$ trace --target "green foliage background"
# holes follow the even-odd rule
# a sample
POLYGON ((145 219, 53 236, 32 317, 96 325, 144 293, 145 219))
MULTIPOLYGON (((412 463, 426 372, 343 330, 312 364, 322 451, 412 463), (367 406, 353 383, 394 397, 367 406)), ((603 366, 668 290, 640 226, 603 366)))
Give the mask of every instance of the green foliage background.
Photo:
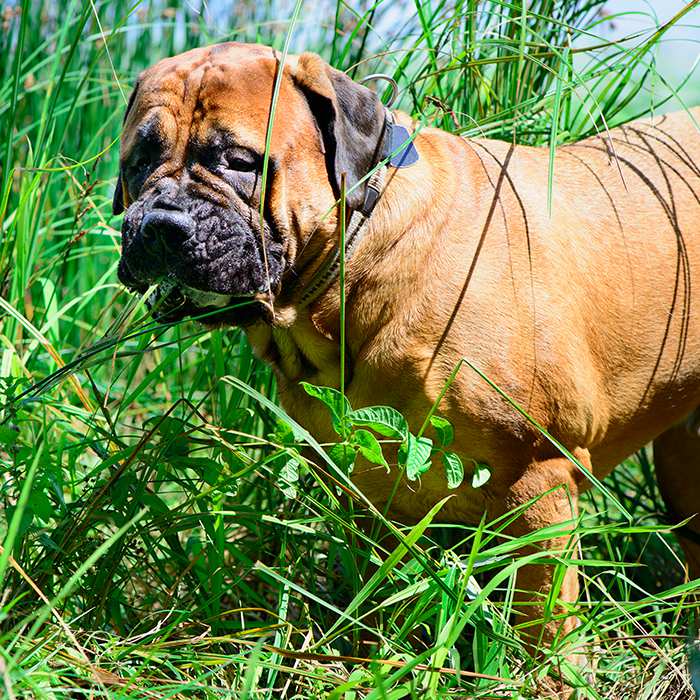
MULTIPOLYGON (((111 193, 117 169, 117 141, 126 97, 139 71, 165 55, 221 40, 257 41, 281 48, 290 32, 292 50, 314 50, 355 78, 377 71, 393 74, 401 89, 399 107, 449 130, 553 147, 693 95, 693 75, 671 81, 654 69, 668 25, 615 42, 608 41, 602 1, 417 0, 413 2, 303 3, 295 24, 292 4, 267 2, 208 5, 27 0, 2 4, 0 42, 0 411, 0 685, 8 698, 139 697, 541 697, 548 676, 564 674, 584 697, 692 697, 686 638, 696 584, 685 581, 674 538, 659 529, 666 522, 646 452, 627 462, 606 482, 609 491, 590 495, 578 529, 585 585, 576 611, 582 627, 542 657, 530 658, 509 618, 520 541, 505 543, 495 536, 502 522, 473 528, 422 525, 404 530, 412 555, 384 548, 381 521, 365 535, 356 524, 363 505, 350 499, 340 477, 330 481, 320 446, 316 463, 300 458, 303 436, 276 406, 271 371, 253 358, 245 337, 238 330, 206 331, 192 321, 171 327, 152 322, 140 301, 129 298, 116 279, 120 220, 111 215, 111 193), (585 677, 563 659, 571 650, 597 655, 596 673, 585 677), (629 522, 614 504, 616 499, 633 515, 629 522)), ((697 1, 675 20, 698 23, 697 1)))

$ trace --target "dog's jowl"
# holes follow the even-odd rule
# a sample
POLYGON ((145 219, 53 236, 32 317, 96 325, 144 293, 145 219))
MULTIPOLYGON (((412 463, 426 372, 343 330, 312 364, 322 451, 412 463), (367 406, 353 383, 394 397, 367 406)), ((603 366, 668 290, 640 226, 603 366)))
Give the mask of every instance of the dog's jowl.
MULTIPOLYGON (((468 140, 414 123, 405 113, 386 111, 375 95, 311 54, 287 57, 284 64, 264 186, 262 174, 270 107, 279 56, 267 47, 230 43, 189 52, 157 63, 139 77, 125 118, 115 212, 125 211, 120 280, 138 293, 157 283, 154 311, 169 320, 209 311, 204 322, 243 326, 258 354, 274 364, 285 409, 322 441, 334 438, 324 407, 309 401, 298 381, 337 387, 339 375, 339 197, 343 178, 348 192, 347 301, 347 394, 354 407, 388 403, 401 411, 417 431, 462 357, 467 359, 565 447, 586 468, 602 479, 620 461, 653 440, 659 484, 673 518, 679 521, 700 512, 700 437, 692 415, 700 400, 700 109, 636 122, 556 150, 549 202, 549 150, 483 139, 468 140)), ((474 370, 464 365, 442 400, 439 411, 455 425, 455 448, 465 459, 488 464, 493 476, 482 489, 461 485, 439 514, 443 520, 476 523, 541 497, 509 526, 516 536, 575 518, 577 493, 590 486, 582 471, 474 370)), ((418 484, 404 480, 392 494, 397 472, 359 463, 351 478, 378 507, 390 503, 390 515, 409 524, 450 493, 442 471, 429 470, 418 484)), ((554 571, 550 565, 522 566, 517 588, 532 592, 522 607, 522 619, 540 617, 554 571)), ((679 532, 692 576, 700 575, 700 518, 694 518, 679 532)), ((558 594, 564 602, 578 597, 577 574, 570 566, 558 594)), ((576 623, 563 616, 543 628, 545 642, 576 623)), ((540 545, 555 550, 573 546, 562 528, 561 537, 540 545)))

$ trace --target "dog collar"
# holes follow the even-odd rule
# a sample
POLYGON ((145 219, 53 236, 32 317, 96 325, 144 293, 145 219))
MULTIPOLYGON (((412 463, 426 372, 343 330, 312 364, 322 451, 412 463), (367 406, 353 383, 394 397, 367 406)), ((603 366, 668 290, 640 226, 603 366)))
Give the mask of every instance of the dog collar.
MULTIPOLYGON (((367 181, 363 204, 359 209, 353 210, 347 225, 345 240, 345 262, 349 261, 364 236, 363 228, 373 211, 384 190, 388 166, 398 169, 408 167, 418 161, 419 156, 411 135, 408 129, 395 123, 393 114, 389 110, 385 110, 385 122, 383 134, 383 152, 377 167, 367 181)), ((297 306, 299 310, 306 308, 334 283, 339 276, 341 257, 340 248, 336 244, 316 271, 307 286, 297 306)))

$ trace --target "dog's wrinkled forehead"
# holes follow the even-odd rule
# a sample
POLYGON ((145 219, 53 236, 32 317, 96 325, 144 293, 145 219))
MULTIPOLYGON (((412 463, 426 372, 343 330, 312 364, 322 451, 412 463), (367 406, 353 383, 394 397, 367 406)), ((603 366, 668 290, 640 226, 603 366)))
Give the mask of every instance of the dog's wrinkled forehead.
MULTIPOLYGON (((121 150, 125 157, 148 130, 157 130, 170 149, 184 149, 190 140, 195 139, 204 142, 216 132, 223 132, 239 145, 260 153, 264 151, 271 101, 279 58, 272 49, 263 46, 230 43, 193 50, 175 57, 162 60, 141 74, 134 95, 134 102, 127 114, 121 150)), ((278 152, 305 137, 314 136, 312 121, 303 118, 308 109, 303 98, 290 79, 282 79, 280 87, 279 103, 285 106, 275 114, 271 148, 278 152)), ((288 56, 285 62, 285 73, 294 72, 297 57, 288 56)))

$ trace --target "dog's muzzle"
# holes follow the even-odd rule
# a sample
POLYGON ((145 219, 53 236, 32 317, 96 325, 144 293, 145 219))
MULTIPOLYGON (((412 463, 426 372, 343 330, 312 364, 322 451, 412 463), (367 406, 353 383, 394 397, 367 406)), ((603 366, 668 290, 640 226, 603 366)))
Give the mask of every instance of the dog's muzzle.
POLYGON ((206 200, 166 196, 162 194, 141 197, 127 209, 122 228, 122 256, 119 267, 119 278, 129 289, 142 293, 155 284, 157 290, 149 296, 148 303, 157 318, 171 321, 188 316, 205 314, 206 319, 219 323, 239 324, 250 320, 255 306, 259 316, 263 306, 252 301, 265 297, 279 285, 283 267, 282 242, 276 239, 267 226, 263 236, 252 225, 258 218, 237 210, 234 206, 224 207, 206 200), (267 261, 262 250, 264 237, 267 261), (236 312, 237 307, 245 307, 245 312, 236 312))

